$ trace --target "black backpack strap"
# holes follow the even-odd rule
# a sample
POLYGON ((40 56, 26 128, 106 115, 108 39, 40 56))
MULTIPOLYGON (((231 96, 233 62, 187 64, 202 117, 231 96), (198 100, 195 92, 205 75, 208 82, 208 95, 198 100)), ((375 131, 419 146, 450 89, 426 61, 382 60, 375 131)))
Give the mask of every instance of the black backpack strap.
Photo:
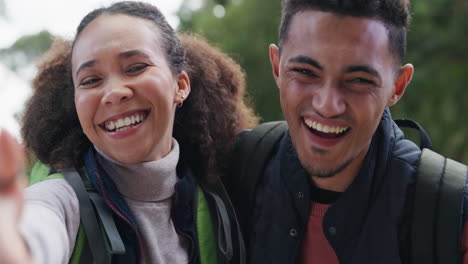
POLYGON ((80 259, 80 263, 93 263, 89 260, 94 258, 94 263, 110 263, 111 254, 125 254, 125 248, 112 216, 112 213, 103 200, 96 192, 85 175, 81 175, 75 168, 66 168, 61 171, 66 181, 71 185, 75 192, 79 201, 80 217, 86 236, 84 248, 80 259), (102 235, 106 233, 106 238, 102 235))
POLYGON ((215 209, 217 216, 217 223, 218 227, 217 234, 218 247, 224 257, 218 261, 221 263, 233 263, 246 264, 246 251, 243 237, 238 220, 237 219, 236 213, 222 182, 219 180, 209 185, 201 185, 203 190, 213 200, 215 209), (235 259, 233 256, 235 251, 237 252, 235 259), (234 242, 238 242, 235 246, 231 244, 234 242))
POLYGON ((412 227, 412 250, 411 263, 439 264, 446 263, 461 263, 461 255, 460 248, 461 244, 462 220, 461 215, 465 182, 468 175, 468 171, 467 166, 442 156, 428 149, 423 149, 420 158, 420 163, 418 167, 414 203, 414 207, 412 227))
POLYGON ((270 122, 262 124, 251 131, 242 135, 236 147, 233 166, 234 172, 231 177, 235 178, 236 182, 232 188, 231 195, 237 210, 239 221, 244 234, 247 234, 248 228, 248 221, 254 199, 254 195, 258 180, 264 169, 268 160, 271 156, 276 144, 281 138, 287 129, 287 123, 284 121, 279 121, 275 122, 270 122))
POLYGON ((420 149, 425 149, 423 148, 432 149, 432 143, 430 138, 427 133, 422 126, 421 126, 416 122, 412 120, 406 119, 398 119, 393 121, 400 127, 404 127, 411 128, 418 130, 420 137, 420 149))
POLYGON ((108 254, 105 242, 103 238, 96 214, 83 182, 78 172, 73 168, 68 168, 61 171, 67 182, 71 185, 75 192, 79 201, 80 217, 81 223, 83 225, 89 248, 96 263, 110 263, 110 258, 108 254))
POLYGON ((217 237, 218 247, 220 251, 224 256, 227 260, 231 260, 234 254, 233 243, 232 244, 233 238, 232 229, 230 220, 228 212, 226 206, 221 198, 215 193, 207 190, 206 192, 213 200, 215 204, 216 213, 217 217, 217 233, 216 231, 217 237))
POLYGON ((126 252, 125 247, 118 231, 110 209, 105 203, 103 199, 100 195, 95 192, 87 192, 96 210, 101 224, 102 224, 107 240, 108 250, 110 254, 123 254, 126 252))

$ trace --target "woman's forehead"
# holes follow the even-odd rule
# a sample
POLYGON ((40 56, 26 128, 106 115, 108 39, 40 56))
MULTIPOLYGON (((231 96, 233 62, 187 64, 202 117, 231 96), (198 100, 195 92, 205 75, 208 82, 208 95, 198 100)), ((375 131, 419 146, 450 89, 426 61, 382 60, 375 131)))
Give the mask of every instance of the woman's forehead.
POLYGON ((161 45, 161 35, 155 24, 148 20, 142 18, 118 14, 110 15, 106 14, 98 17, 85 27, 76 40, 72 53, 72 66, 76 68, 76 64, 93 58, 102 54, 114 51, 122 52, 132 50, 146 50, 158 53, 162 52, 161 45))

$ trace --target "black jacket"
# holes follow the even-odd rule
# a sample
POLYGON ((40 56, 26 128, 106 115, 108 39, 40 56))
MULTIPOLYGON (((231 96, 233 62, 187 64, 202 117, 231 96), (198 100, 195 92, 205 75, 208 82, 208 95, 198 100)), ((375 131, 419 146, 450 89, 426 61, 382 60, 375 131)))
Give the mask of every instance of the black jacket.
MULTIPOLYGON (((354 181, 327 212, 323 224, 324 232, 341 264, 376 263, 408 263, 410 242, 409 235, 411 221, 410 216, 415 180, 415 174, 421 150, 413 143, 403 138, 403 133, 392 120, 387 108, 372 141, 371 146, 358 175, 354 181)), ((276 153, 269 162, 258 184, 248 234, 245 234, 249 263, 296 263, 306 229, 309 213, 311 208, 309 178, 299 161, 292 145, 289 134, 286 133, 277 147, 276 153)))

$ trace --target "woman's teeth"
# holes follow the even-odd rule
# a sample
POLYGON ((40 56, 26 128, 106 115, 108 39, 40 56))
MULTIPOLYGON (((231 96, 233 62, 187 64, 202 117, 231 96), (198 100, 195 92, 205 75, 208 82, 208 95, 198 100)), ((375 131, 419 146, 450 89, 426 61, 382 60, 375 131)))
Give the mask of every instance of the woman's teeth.
POLYGON ((109 131, 113 132, 117 132, 124 131, 130 128, 130 126, 135 125, 140 123, 146 118, 144 114, 136 114, 131 116, 123 118, 120 118, 116 120, 110 121, 105 122, 104 127, 109 131))

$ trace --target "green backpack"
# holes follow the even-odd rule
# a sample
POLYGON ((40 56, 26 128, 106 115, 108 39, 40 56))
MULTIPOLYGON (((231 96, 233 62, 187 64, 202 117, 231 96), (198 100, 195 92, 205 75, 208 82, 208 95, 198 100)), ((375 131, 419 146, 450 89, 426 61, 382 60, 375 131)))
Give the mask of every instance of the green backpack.
MULTIPOLYGON (((432 146, 430 139, 422 127, 410 120, 394 120, 401 127, 407 127, 419 130, 422 151, 417 172, 417 180, 416 184, 411 236, 411 263, 423 263, 427 264, 444 263, 461 263, 460 250, 462 224, 466 217, 461 215, 464 206, 468 206, 463 204, 464 187, 468 174, 467 166, 442 156, 430 150, 432 146)), ((234 164, 238 164, 233 175, 237 175, 237 182, 228 182, 229 193, 235 193, 242 189, 242 195, 233 195, 232 200, 242 207, 237 207, 238 218, 244 233, 248 232, 248 218, 251 213, 254 199, 254 195, 257 183, 276 146, 288 128, 286 121, 276 121, 262 124, 246 134, 241 134, 237 147, 237 151, 234 157, 234 164)))

